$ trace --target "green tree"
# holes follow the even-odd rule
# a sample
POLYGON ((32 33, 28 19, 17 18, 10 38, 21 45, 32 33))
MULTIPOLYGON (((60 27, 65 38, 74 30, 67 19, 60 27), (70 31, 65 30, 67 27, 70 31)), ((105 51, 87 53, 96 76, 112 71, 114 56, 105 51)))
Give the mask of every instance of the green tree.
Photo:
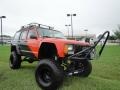
POLYGON ((117 41, 118 40, 120 46, 120 25, 118 25, 118 29, 115 30, 114 33, 116 37, 117 41))
POLYGON ((108 39, 111 40, 116 40, 116 36, 114 35, 110 35, 108 39))

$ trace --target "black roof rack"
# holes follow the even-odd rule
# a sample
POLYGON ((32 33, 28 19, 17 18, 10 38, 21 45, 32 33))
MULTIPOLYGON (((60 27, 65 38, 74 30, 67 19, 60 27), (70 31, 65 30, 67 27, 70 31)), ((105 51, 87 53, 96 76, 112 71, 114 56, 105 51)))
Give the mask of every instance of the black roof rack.
POLYGON ((32 23, 25 25, 20 28, 24 29, 34 27, 39 27, 51 29, 54 29, 54 27, 52 27, 45 25, 37 23, 32 23))

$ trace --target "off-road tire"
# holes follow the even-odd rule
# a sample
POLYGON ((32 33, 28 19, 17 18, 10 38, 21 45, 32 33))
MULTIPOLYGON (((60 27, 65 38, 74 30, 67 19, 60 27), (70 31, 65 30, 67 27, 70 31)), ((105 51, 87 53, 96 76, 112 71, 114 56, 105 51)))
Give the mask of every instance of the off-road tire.
POLYGON ((17 54, 17 52, 16 51, 12 51, 10 56, 9 63, 11 69, 19 69, 21 66, 21 56, 17 54))
POLYGON ((86 60, 84 61, 82 61, 80 62, 82 66, 81 68, 83 68, 83 71, 82 72, 77 74, 77 76, 84 77, 88 77, 92 71, 92 65, 90 61, 86 60))
POLYGON ((61 70, 59 65, 57 65, 54 61, 47 59, 42 59, 44 60, 40 60, 38 67, 36 68, 35 75, 36 81, 39 86, 44 90, 57 90, 57 87, 58 89, 61 84, 62 84, 64 75, 63 74, 62 70, 61 70))

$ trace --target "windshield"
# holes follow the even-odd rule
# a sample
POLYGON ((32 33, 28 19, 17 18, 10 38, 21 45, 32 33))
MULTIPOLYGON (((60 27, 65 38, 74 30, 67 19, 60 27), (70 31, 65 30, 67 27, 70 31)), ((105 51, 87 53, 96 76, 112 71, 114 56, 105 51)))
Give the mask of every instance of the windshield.
POLYGON ((58 32, 60 31, 46 29, 42 28, 39 28, 38 31, 40 36, 45 37, 50 37, 57 38, 61 38, 65 39, 64 35, 62 34, 64 33, 58 32))

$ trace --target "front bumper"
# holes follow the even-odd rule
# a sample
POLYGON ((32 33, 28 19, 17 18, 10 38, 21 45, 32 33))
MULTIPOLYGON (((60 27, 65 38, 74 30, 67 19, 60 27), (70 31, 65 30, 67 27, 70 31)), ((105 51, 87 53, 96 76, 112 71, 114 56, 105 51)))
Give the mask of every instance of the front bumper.
POLYGON ((91 60, 91 53, 89 53, 89 50, 87 50, 77 55, 75 55, 75 54, 84 50, 90 47, 91 46, 82 46, 78 45, 74 45, 73 44, 74 48, 72 51, 68 51, 68 54, 66 56, 67 58, 70 57, 72 58, 70 59, 73 60, 86 59, 91 60), (74 54, 75 56, 73 56, 74 54), (72 55, 73 57, 71 57, 72 55))
POLYGON ((104 32, 100 38, 99 37, 98 41, 96 41, 94 45, 89 47, 84 47, 84 48, 79 46, 75 46, 74 53, 73 55, 70 55, 66 58, 69 60, 84 60, 82 59, 88 60, 92 60, 92 57, 90 56, 96 56, 91 54, 95 54, 95 49, 99 42, 105 37, 106 37, 104 42, 102 46, 101 47, 101 48, 98 52, 98 56, 96 53, 97 57, 97 58, 101 56, 103 50, 109 37, 110 33, 111 32, 107 31, 105 32, 104 32))

